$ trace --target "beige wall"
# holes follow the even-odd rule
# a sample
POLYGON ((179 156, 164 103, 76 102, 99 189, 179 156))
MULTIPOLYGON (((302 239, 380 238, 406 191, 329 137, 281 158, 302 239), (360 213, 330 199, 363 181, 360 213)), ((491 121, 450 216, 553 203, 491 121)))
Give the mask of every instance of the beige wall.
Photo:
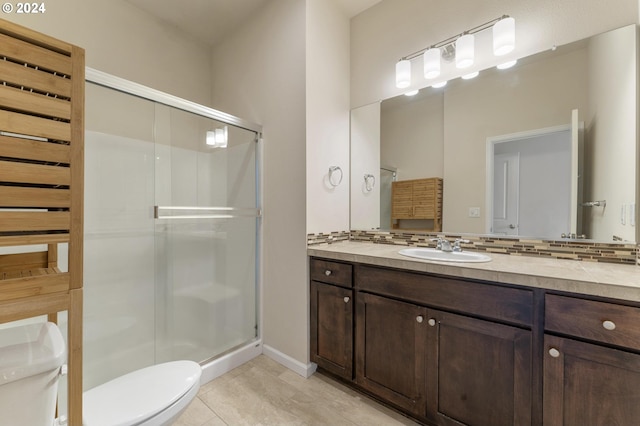
POLYGON ((306 17, 305 0, 273 0, 213 49, 213 101, 220 109, 263 125, 264 144, 263 231, 263 330, 264 344, 305 365, 308 361, 308 292, 306 246, 306 136, 305 25, 306 17))
POLYGON ((3 18, 82 47, 86 50, 86 66, 93 68, 211 107, 211 73, 210 52, 208 47, 162 23, 122 0, 56 0, 46 3, 46 13, 30 15, 2 14, 3 18))
POLYGON ((342 231, 349 231, 349 210, 344 208, 349 202, 349 116, 347 112, 350 106, 349 93, 349 70, 350 54, 349 43, 350 31, 349 20, 332 0, 307 0, 306 21, 307 25, 306 56, 306 123, 307 169, 306 173, 307 191, 307 233, 342 231), (330 166, 339 166, 343 173, 343 180, 338 186, 334 187, 328 183, 328 170, 330 166))
POLYGON ((438 92, 434 95, 410 101, 399 107, 390 107, 391 100, 382 103, 380 151, 381 164, 397 168, 397 180, 416 179, 430 177, 443 177, 444 103, 442 92, 438 92))
POLYGON ((351 111, 351 146, 352 170, 353 176, 351 182, 351 229, 374 229, 380 227, 380 217, 381 185, 380 172, 381 146, 380 141, 381 121, 380 103, 375 103, 360 107, 351 111), (370 192, 366 190, 364 178, 364 174, 370 174, 374 176, 375 184, 370 192))
POLYGON ((481 84, 461 84, 445 93, 444 136, 444 167, 443 230, 449 232, 486 233, 485 217, 486 211, 486 143, 488 137, 492 137, 567 124, 571 122, 571 110, 577 108, 585 112, 588 105, 587 94, 586 49, 582 48, 542 62, 538 61, 518 67, 517 73, 504 73, 495 72, 479 80, 468 81, 481 84), (468 217, 469 207, 481 207, 481 218, 468 217), (504 87, 511 88, 505 92, 504 87))
MULTIPOLYGON (((356 107, 391 97, 404 92, 395 87, 395 63, 402 57, 504 14, 509 14, 516 19, 516 55, 522 57, 548 49, 555 45, 561 45, 638 21, 638 0, 616 0, 614 8, 610 2, 595 0, 540 0, 533 2, 529 0, 454 0, 436 3, 422 0, 384 0, 352 19, 351 40, 351 106, 356 107)), ((414 87, 425 87, 427 82, 419 74, 419 59, 414 63, 414 87)), ((477 59, 488 67, 503 61, 490 54, 477 59)), ((463 72, 453 70, 449 76, 458 78, 463 72)))
POLYGON ((636 186, 636 166, 637 70, 637 41, 636 28, 632 26, 616 31, 600 35, 591 39, 588 53, 590 110, 586 120, 587 135, 585 160, 589 169, 593 171, 585 185, 585 201, 607 200, 606 208, 593 208, 585 209, 585 222, 588 226, 587 234, 598 240, 610 240, 616 236, 628 241, 636 241, 636 227, 631 226, 630 218, 631 204, 635 202, 636 186), (610 49, 613 44, 618 49, 610 49), (625 223, 620 220, 624 215, 625 223))

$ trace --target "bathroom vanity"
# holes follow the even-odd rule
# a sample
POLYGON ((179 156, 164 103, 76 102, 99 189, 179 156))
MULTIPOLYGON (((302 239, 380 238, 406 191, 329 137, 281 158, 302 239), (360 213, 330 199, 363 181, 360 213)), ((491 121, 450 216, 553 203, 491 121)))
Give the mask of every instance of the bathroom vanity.
POLYGON ((323 371, 427 424, 438 425, 477 424, 481 425, 632 424, 640 415, 640 270, 637 266, 603 264, 492 254, 492 262, 470 264, 431 262, 409 259, 398 254, 399 246, 354 242, 310 247, 311 331, 311 359, 323 371))

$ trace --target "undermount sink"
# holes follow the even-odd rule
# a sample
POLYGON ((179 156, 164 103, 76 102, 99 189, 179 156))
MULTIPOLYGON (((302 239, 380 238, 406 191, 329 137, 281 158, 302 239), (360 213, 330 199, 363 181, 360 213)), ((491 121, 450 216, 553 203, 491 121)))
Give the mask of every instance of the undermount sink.
POLYGON ((488 262, 492 260, 490 256, 484 254, 471 252, 447 252, 430 248, 409 248, 398 251, 401 255, 420 259, 436 261, 473 263, 488 262))

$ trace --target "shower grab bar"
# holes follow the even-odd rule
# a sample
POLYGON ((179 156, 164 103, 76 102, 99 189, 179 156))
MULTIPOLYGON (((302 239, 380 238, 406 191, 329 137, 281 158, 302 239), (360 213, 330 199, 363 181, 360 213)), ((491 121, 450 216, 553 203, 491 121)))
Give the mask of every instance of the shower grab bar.
POLYGON ((172 206, 154 206, 154 219, 222 219, 244 217, 261 217, 262 213, 261 209, 247 208, 221 207, 204 207, 172 206), (160 211, 187 211, 210 212, 215 214, 200 214, 178 215, 162 215, 160 211))

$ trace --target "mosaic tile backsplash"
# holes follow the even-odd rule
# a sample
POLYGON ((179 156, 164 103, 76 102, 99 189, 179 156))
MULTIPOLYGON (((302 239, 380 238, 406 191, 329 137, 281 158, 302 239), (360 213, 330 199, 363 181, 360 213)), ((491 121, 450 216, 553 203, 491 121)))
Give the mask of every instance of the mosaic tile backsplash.
POLYGON ((544 257, 573 260, 631 264, 640 264, 639 246, 632 243, 606 243, 576 240, 557 240, 522 238, 501 238, 497 236, 472 236, 464 234, 436 233, 416 233, 397 231, 360 231, 352 230, 308 235, 307 240, 309 245, 324 243, 330 243, 347 240, 407 246, 430 247, 435 247, 435 243, 430 239, 440 236, 452 241, 456 239, 463 239, 469 241, 461 244, 463 249, 511 255, 544 257))

